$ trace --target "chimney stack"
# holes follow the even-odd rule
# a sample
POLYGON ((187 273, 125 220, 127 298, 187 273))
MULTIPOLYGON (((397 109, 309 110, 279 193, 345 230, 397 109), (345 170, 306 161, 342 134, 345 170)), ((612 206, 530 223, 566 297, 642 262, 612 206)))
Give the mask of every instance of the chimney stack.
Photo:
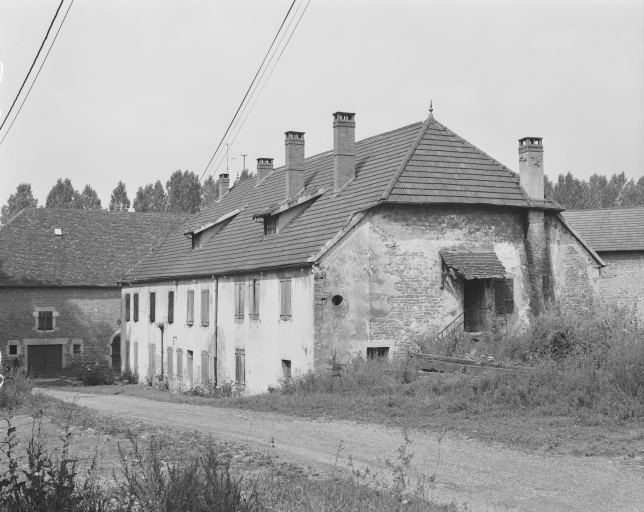
POLYGON ((222 198, 229 190, 229 174, 223 173, 219 175, 219 198, 222 198))
POLYGON ((273 158, 257 158, 257 183, 260 183, 266 176, 272 172, 274 168, 273 163, 273 158))
POLYGON ((285 134, 285 153, 286 199, 296 196, 304 187, 304 148, 305 150, 304 132, 287 131, 285 134))
POLYGON ((544 202, 544 179, 542 138, 538 137, 524 137, 519 140, 519 157, 520 179, 520 185, 531 200, 544 202))
POLYGON ((334 188, 336 192, 346 184, 346 183, 355 178, 355 114, 346 112, 334 112, 333 117, 334 145, 333 153, 334 171, 334 188))

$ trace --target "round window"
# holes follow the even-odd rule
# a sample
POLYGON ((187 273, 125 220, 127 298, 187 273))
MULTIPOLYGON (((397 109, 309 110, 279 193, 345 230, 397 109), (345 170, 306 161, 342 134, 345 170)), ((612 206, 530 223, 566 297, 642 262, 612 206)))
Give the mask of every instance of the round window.
POLYGON ((340 295, 334 295, 331 300, 332 304, 336 306, 339 306, 343 301, 343 297, 340 295))

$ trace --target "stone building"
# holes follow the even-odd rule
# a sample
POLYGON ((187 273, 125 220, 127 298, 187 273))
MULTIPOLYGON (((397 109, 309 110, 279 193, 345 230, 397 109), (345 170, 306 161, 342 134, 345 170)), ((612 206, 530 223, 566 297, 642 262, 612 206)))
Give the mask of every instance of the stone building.
POLYGON ((0 347, 4 360, 13 360, 37 374, 54 372, 68 366, 73 357, 102 362, 111 367, 120 368, 120 292, 117 280, 131 267, 150 252, 176 225, 185 222, 187 216, 146 213, 118 213, 90 210, 34 208, 23 210, 0 229, 0 347))
POLYGON ((150 380, 162 375, 176 388, 231 381, 251 394, 264 391, 285 376, 354 356, 389 357, 408 348, 420 337, 435 333, 450 324, 469 331, 482 330, 484 319, 494 314, 511 328, 525 322, 551 299, 573 307, 593 301, 602 260, 561 221, 559 206, 543 199, 543 147, 540 137, 525 137, 519 141, 519 176, 438 122, 431 112, 427 120, 356 142, 354 113, 336 112, 333 116, 333 150, 306 158, 303 132, 288 131, 285 135, 285 166, 273 169, 273 158, 258 158, 256 179, 247 180, 228 190, 228 175, 222 175, 219 200, 166 240, 156 253, 135 266, 123 280, 123 350, 129 354, 126 363, 150 380))
POLYGON ((599 282, 600 294, 606 302, 633 309, 640 321, 644 323, 644 206, 615 209, 602 209, 567 211, 563 213, 566 222, 588 242, 597 252, 607 265, 602 270, 599 282))

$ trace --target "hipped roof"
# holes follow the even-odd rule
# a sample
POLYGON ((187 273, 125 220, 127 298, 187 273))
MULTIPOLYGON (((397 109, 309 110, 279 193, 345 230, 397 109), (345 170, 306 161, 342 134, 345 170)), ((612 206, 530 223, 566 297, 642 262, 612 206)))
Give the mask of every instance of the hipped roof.
POLYGON ((526 208, 534 206, 559 210, 558 206, 546 203, 532 206, 520 186, 517 175, 460 137, 430 116, 428 120, 356 142, 356 178, 338 192, 334 190, 332 150, 305 159, 305 194, 315 190, 324 190, 323 194, 310 201, 306 209, 276 236, 264 236, 262 221, 253 218, 254 213, 267 211, 285 200, 285 168, 277 168, 259 183, 254 179, 243 180, 214 204, 204 209, 181 230, 170 237, 157 252, 132 269, 122 280, 127 282, 196 276, 218 275, 305 265, 317 261, 326 250, 335 243, 361 212, 380 204, 397 203, 432 205, 447 204, 477 204, 526 208), (213 221, 238 208, 244 208, 231 222, 199 249, 192 249, 192 243, 182 234, 213 221))

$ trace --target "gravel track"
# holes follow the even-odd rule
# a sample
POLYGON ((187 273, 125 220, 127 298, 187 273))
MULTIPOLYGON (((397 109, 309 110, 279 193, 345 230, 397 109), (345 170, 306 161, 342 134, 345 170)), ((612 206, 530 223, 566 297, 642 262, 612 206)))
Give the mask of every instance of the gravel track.
MULTIPOLYGON (((471 511, 506 510, 537 511, 644 511, 644 462, 613 458, 527 453, 499 444, 486 443, 451 433, 442 435, 411 430, 408 434, 412 441, 407 450, 413 454, 410 475, 435 476, 429 498, 439 502, 466 503, 471 511), (441 460, 437 468, 439 448, 441 460)), ((76 400, 79 405, 128 420, 140 421, 173 428, 210 434, 217 440, 242 442, 251 448, 276 454, 285 460, 323 472, 335 466, 348 467, 350 458, 355 468, 367 467, 386 478, 391 475, 385 461, 397 462, 397 450, 404 441, 400 429, 380 425, 336 420, 315 420, 270 413, 196 405, 168 403, 121 395, 97 395, 49 389, 36 388, 33 393, 42 393, 67 401, 76 400)))

